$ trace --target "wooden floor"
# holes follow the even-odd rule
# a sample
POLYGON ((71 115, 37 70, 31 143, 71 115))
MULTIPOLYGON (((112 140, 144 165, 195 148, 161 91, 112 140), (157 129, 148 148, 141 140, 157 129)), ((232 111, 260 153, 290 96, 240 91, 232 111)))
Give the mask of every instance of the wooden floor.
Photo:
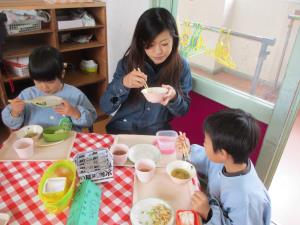
POLYGON ((108 122, 109 122, 110 118, 94 123, 93 127, 94 131, 92 132, 97 133, 101 134, 106 133, 105 127, 108 122))
MULTIPOLYGON (((195 74, 199 74, 199 76, 203 76, 210 79, 231 87, 244 92, 249 93, 251 88, 252 82, 252 80, 244 78, 240 76, 235 75, 223 72, 220 72, 215 74, 211 74, 200 69, 196 67, 191 67, 192 70, 195 74)), ((254 95, 255 96, 267 101, 274 103, 277 99, 278 95, 278 89, 271 85, 269 85, 262 81, 259 81, 256 87, 256 91, 254 95)))

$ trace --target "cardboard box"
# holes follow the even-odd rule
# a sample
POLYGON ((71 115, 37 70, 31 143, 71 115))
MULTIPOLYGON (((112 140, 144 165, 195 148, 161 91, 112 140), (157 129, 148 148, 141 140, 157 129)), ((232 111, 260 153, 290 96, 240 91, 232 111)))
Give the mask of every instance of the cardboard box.
POLYGON ((61 20, 57 21, 58 25, 58 30, 67 29, 74 28, 83 27, 83 24, 81 19, 76 19, 72 20, 61 20))

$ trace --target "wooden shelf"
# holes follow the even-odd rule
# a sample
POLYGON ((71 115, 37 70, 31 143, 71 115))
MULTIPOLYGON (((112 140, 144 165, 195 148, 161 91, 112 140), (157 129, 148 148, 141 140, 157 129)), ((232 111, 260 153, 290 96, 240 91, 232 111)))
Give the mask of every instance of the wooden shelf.
POLYGON ((6 59, 10 58, 19 57, 29 56, 32 50, 33 49, 39 46, 35 44, 31 44, 33 45, 28 45, 25 47, 21 49, 12 49, 4 51, 3 58, 8 58, 6 59))
POLYGON ((69 43, 61 44, 60 51, 62 52, 66 52, 71 51, 84 49, 93 48, 104 46, 104 44, 97 41, 92 41, 88 43, 69 43))
POLYGON ((101 7, 105 6, 105 3, 100 2, 88 3, 62 3, 50 4, 43 0, 1 0, 0 3, 0 8, 3 9, 20 9, 24 10, 37 9, 55 9, 74 8, 82 8, 97 7, 101 7))
MULTIPOLYGON (((42 29, 37 31, 27 32, 9 35, 5 42, 2 54, 4 59, 29 56, 33 49, 45 45, 49 45, 59 49, 63 54, 64 60, 74 66, 75 71, 67 72, 65 77, 64 82, 78 87, 91 100, 97 111, 98 116, 97 121, 107 118, 108 116, 100 110, 99 103, 99 99, 106 89, 108 80, 107 46, 106 9, 106 5, 104 2, 80 3, 47 4, 44 0, 0 0, 0 9, 17 9, 28 10, 41 9, 46 10, 51 16, 51 21, 47 24, 43 24, 42 29), (89 26, 57 30, 57 15, 69 13, 70 9, 85 9, 95 18, 96 26, 89 26), (80 35, 87 34, 85 35, 93 34, 93 39, 88 43, 60 43, 59 41, 62 34, 68 32, 80 35), (82 59, 94 60, 98 65, 98 73, 85 73, 77 69, 82 59)), ((20 77, 13 75, 8 71, 4 74, 0 74, 0 104, 3 108, 7 103, 7 98, 13 97, 29 86, 33 85, 29 77, 20 77), (9 83, 12 79, 17 90, 12 94, 9 90, 9 83)), ((2 126, 0 123, 0 128, 2 131, 2 126)))
POLYGON ((106 79, 105 77, 100 75, 97 73, 87 73, 80 71, 75 71, 71 72, 68 72, 65 77, 64 80, 65 83, 71 84, 77 87, 84 86, 89 84, 93 84, 93 83, 106 81, 106 79))
POLYGON ((64 32, 73 31, 82 30, 93 29, 102 28, 105 26, 103 25, 97 25, 93 26, 88 26, 73 28, 65 29, 61 29, 57 31, 59 32, 64 32))
POLYGON ((43 34, 52 33, 52 30, 50 29, 40 29, 42 30, 27 32, 23 32, 14 34, 10 34, 9 33, 8 38, 11 37, 23 36, 34 35, 43 34))

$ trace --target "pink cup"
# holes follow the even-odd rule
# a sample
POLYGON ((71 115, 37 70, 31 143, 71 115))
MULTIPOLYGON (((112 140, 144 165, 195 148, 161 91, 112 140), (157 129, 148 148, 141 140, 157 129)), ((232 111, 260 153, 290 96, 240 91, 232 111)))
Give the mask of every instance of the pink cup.
POLYGON ((139 159, 135 164, 135 172, 137 176, 140 181, 140 182, 145 183, 149 182, 151 180, 155 173, 155 170, 156 166, 154 161, 150 159, 139 159))
POLYGON ((115 166, 121 166, 125 164, 127 160, 129 148, 127 145, 123 144, 115 144, 111 146, 110 150, 113 156, 113 161, 115 166))
POLYGON ((176 131, 172 130, 161 130, 163 131, 158 131, 156 134, 156 138, 157 144, 162 154, 172 154, 175 152, 176 142, 178 135, 176 131))
POLYGON ((18 155, 20 159, 27 159, 33 156, 34 150, 34 142, 32 138, 21 138, 19 139, 13 143, 13 148, 16 152, 18 155))

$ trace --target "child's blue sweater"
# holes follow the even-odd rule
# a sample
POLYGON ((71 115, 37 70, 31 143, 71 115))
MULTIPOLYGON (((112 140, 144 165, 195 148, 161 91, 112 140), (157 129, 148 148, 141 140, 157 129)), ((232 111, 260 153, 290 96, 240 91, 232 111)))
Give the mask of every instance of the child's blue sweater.
MULTIPOLYGON (((9 103, 2 112, 2 119, 5 125, 12 129, 16 129, 22 126, 32 124, 40 125, 44 127, 58 125, 63 116, 55 112, 53 108, 44 108, 36 106, 32 104, 26 104, 24 110, 20 116, 16 118, 12 117, 11 112, 11 106, 9 103)), ((96 110, 85 95, 85 94, 75 87, 67 84, 64 84, 63 88, 54 95, 61 97, 66 100, 80 111, 81 115, 79 119, 70 118, 73 124, 73 130, 79 130, 84 127, 90 127, 93 123, 97 117, 96 110)), ((20 99, 29 100, 41 96, 46 95, 34 86, 22 90, 19 96, 20 99)))
POLYGON ((269 225, 271 217, 271 203, 266 189, 257 175, 255 168, 251 161, 249 159, 250 169, 246 174, 231 176, 225 175, 223 168, 224 168, 223 164, 212 163, 206 156, 204 148, 198 145, 191 145, 191 159, 196 168, 197 172, 208 177, 208 191, 210 203, 210 206, 213 212, 211 219, 206 224, 213 225, 269 225))

